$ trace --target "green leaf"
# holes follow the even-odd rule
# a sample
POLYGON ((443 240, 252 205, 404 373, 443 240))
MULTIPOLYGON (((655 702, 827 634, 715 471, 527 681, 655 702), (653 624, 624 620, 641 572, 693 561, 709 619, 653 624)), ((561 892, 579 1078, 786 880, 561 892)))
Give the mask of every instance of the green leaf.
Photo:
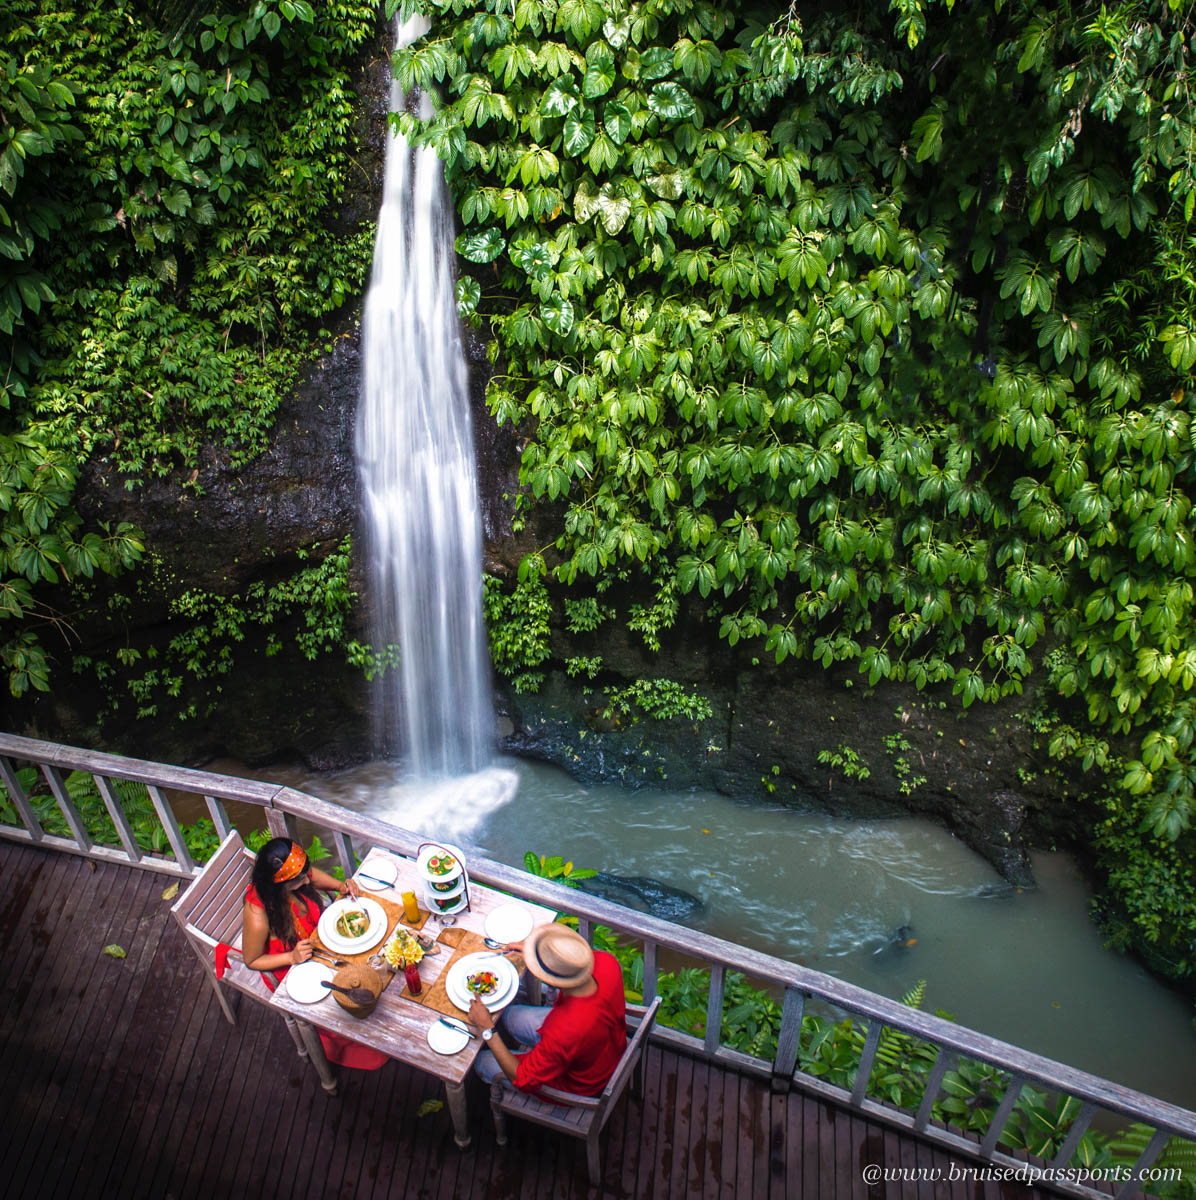
POLYGON ((648 98, 648 107, 651 112, 664 120, 671 121, 690 120, 697 115, 698 110, 692 96, 680 84, 673 82, 656 84, 648 98))
POLYGON ((574 311, 571 302, 558 294, 553 294, 540 304, 540 312, 541 318, 550 330, 562 337, 567 337, 574 325, 574 311))
POLYGON ((605 130, 616 145, 623 145, 631 131, 632 125, 632 117, 630 112, 621 101, 610 101, 605 107, 603 121, 605 130))
POLYGON ((593 142, 596 131, 595 117, 591 108, 572 110, 564 119, 562 143, 565 152, 572 156, 583 155, 593 142))
POLYGON ((104 946, 102 950, 102 954, 118 959, 123 959, 127 957, 127 953, 123 947, 115 943, 104 946))
POLYGON ((494 260, 506 248, 506 240, 497 228, 491 227, 487 229, 460 235, 456 241, 456 251, 469 261, 477 263, 486 263, 494 260))
POLYGON ((583 79, 582 94, 585 99, 595 99, 605 94, 613 85, 617 74, 613 56, 605 53, 596 56, 589 62, 583 79))
POLYGON ((540 104, 540 113, 545 116, 565 116, 581 106, 581 98, 574 84, 567 79, 556 79, 545 91, 540 104))

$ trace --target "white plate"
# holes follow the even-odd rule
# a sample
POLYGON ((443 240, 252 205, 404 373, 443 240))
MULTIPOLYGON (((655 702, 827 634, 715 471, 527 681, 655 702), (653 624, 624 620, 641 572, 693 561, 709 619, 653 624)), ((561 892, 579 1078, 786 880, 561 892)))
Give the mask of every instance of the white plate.
POLYGON ((517 904, 505 904, 493 910, 485 919, 484 926, 486 935, 493 940, 506 944, 524 939, 533 930, 534 918, 530 911, 517 904))
POLYGON ((292 999, 305 1004, 314 1003, 332 994, 322 984, 333 979, 335 971, 332 967, 312 960, 308 960, 290 968, 282 981, 292 999))
POLYGON ((497 992, 481 999, 489 1011, 495 1011, 510 1002, 518 987, 519 975, 513 964, 492 952, 486 951, 466 955, 453 964, 446 978, 446 993, 457 1007, 467 1011, 472 997, 466 983, 468 976, 483 970, 491 970, 500 978, 497 992))
POLYGON ((388 933, 388 921, 385 911, 377 901, 366 896, 356 899, 344 898, 333 903, 322 913, 317 927, 321 939, 328 948, 339 953, 361 953, 369 950, 379 943, 388 933), (366 933, 357 939, 347 939, 337 932, 335 926, 338 918, 345 910, 359 908, 365 911, 371 920, 366 933))
POLYGON ((426 879, 441 882, 448 882, 462 873, 462 856, 459 848, 446 844, 439 844, 434 846, 426 846, 420 851, 417 861, 417 865, 422 876, 426 879), (453 868, 449 871, 442 875, 432 874, 427 865, 429 858, 442 856, 446 851, 455 859, 453 868))
POLYGON ((427 1034, 427 1040, 430 1047, 439 1054, 450 1055, 458 1053, 466 1047, 470 1039, 468 1033, 450 1028, 437 1019, 429 1028, 427 1034))
POLYGON ((373 892, 380 892, 393 886, 397 879, 398 870, 397 865, 393 860, 376 856, 368 859, 363 863, 360 870, 387 882, 378 884, 375 879, 359 878, 356 880, 363 889, 373 892))

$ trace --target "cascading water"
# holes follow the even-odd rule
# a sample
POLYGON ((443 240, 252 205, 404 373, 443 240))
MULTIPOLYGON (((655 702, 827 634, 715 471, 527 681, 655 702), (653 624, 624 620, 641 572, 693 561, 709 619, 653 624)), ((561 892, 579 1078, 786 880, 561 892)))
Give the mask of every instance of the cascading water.
MULTIPOLYGON (((430 148, 415 149, 393 130, 387 142, 384 194, 363 321, 363 384, 357 431, 357 452, 363 490, 376 647, 399 646, 399 669, 387 671, 379 686, 376 736, 385 754, 403 753, 409 777, 424 779, 475 772, 489 761, 493 748, 493 714, 481 599, 481 533, 468 394, 468 375, 458 324, 453 263, 454 225, 440 162, 430 148)), ((395 45, 404 46, 427 31, 426 21, 415 16, 399 29, 395 45)), ((398 112, 408 101, 393 83, 390 108, 398 112)))

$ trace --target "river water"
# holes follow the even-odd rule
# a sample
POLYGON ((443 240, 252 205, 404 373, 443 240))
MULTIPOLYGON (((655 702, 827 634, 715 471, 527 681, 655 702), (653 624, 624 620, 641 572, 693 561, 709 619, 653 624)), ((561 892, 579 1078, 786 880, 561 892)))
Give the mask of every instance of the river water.
POLYGON ((1164 987, 1132 959, 1104 949, 1101 934, 1088 918, 1089 892, 1074 861, 1060 853, 1034 855, 1037 890, 1011 890, 985 861, 938 826, 916 819, 851 821, 703 792, 630 791, 612 786, 581 786, 557 768, 518 760, 505 760, 461 786, 443 786, 431 797, 400 783, 396 765, 379 761, 329 776, 271 770, 268 777, 425 834, 452 839, 511 865, 521 866, 525 851, 564 855, 580 865, 624 876, 647 876, 698 896, 706 907, 688 923, 714 934, 839 977, 895 999, 926 979, 925 1010, 946 1009, 960 1024, 1190 1108, 1196 1108, 1196 1035, 1191 1001, 1164 987))

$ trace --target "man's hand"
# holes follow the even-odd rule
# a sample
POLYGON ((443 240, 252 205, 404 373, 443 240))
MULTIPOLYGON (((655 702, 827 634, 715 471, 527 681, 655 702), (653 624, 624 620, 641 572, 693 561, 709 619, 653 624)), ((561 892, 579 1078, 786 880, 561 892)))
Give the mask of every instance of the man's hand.
POLYGON ((481 1030, 494 1028, 494 1021, 492 1015, 481 1000, 476 996, 471 999, 469 1011, 469 1017, 472 1023, 481 1030))

